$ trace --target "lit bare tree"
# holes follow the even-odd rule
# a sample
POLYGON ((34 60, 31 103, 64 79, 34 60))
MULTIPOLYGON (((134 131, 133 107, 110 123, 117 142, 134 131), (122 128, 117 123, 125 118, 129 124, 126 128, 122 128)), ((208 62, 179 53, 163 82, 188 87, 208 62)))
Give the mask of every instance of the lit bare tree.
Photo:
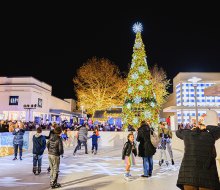
POLYGON ((118 67, 109 60, 104 58, 98 59, 100 58, 93 58, 88 60, 83 66, 78 69, 76 77, 73 80, 75 87, 76 94, 78 99, 78 106, 84 106, 87 111, 92 114, 97 110, 104 110, 113 106, 122 105, 124 98, 124 92, 126 87, 126 83, 124 78, 122 78, 118 67))
POLYGON ((161 107, 164 102, 165 104, 165 101, 168 95, 169 94, 167 90, 170 84, 168 79, 167 78, 166 72, 161 68, 158 68, 158 66, 156 63, 153 68, 151 70, 153 86, 154 86, 154 91, 156 95, 156 99, 159 106, 161 107))

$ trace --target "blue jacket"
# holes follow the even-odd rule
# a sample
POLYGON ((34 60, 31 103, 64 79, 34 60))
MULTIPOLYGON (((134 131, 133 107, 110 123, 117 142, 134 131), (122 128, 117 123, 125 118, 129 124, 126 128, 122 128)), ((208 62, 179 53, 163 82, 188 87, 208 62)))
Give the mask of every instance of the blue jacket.
POLYGON ((23 145, 23 136, 25 132, 23 129, 19 129, 16 133, 16 130, 14 130, 12 134, 14 135, 13 143, 15 146, 15 144, 19 145, 23 145))
POLYGON ((46 147, 46 137, 42 135, 37 133, 37 135, 36 133, 33 137, 33 154, 42 155, 43 155, 44 151, 46 147))
POLYGON ((94 134, 91 136, 89 137, 92 138, 92 144, 97 144, 98 138, 99 138, 101 137, 94 134))

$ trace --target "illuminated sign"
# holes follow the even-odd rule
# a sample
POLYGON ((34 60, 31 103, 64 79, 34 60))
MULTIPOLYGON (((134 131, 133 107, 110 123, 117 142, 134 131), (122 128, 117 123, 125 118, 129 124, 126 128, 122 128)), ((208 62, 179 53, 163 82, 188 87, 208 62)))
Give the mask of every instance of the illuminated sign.
POLYGON ((19 96, 10 96, 9 99, 9 105, 18 105, 19 96))

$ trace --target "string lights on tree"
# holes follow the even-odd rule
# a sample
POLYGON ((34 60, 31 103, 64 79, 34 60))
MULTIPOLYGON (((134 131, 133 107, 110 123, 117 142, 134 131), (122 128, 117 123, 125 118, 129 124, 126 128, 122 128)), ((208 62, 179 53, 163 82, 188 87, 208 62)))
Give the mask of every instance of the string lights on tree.
POLYGON ((124 126, 132 125, 136 128, 140 126, 141 121, 146 120, 150 121, 152 123, 158 123, 158 107, 153 87, 152 78, 151 74, 148 68, 147 61, 147 57, 145 52, 145 48, 144 44, 142 40, 141 33, 143 31, 143 27, 141 23, 138 22, 133 25, 133 30, 136 34, 136 37, 133 49, 132 62, 130 70, 128 75, 127 82, 127 91, 125 100, 123 108, 123 116, 124 126))

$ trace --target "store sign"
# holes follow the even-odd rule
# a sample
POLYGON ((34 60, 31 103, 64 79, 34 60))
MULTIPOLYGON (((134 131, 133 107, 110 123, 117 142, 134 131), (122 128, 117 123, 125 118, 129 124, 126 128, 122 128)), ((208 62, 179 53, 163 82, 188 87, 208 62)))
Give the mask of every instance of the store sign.
POLYGON ((9 105, 18 105, 19 96, 10 96, 9 99, 9 105))
POLYGON ((42 99, 38 98, 38 107, 42 108, 42 99))

